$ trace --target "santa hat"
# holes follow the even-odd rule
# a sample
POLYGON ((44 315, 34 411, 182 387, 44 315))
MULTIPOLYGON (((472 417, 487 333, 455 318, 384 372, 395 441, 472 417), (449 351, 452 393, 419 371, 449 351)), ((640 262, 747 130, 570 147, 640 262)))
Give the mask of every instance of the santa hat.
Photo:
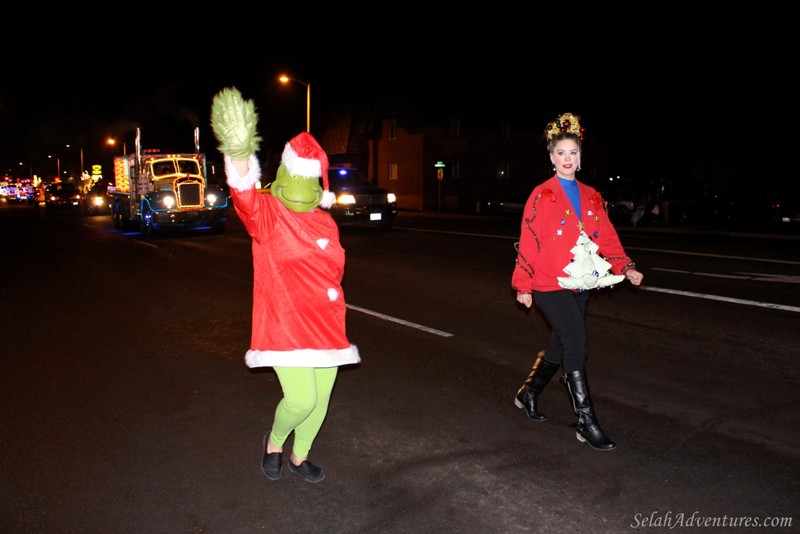
POLYGON ((302 132, 289 141, 285 146, 281 162, 290 174, 298 176, 322 178, 324 192, 320 206, 324 208, 330 208, 335 200, 335 195, 329 189, 328 169, 329 165, 327 155, 314 138, 308 132, 302 132))

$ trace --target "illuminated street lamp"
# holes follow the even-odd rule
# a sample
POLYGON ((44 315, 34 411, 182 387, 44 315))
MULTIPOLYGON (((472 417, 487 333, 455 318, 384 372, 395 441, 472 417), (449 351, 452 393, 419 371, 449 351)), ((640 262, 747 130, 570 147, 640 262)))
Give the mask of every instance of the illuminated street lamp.
MULTIPOLYGON (((107 140, 107 144, 112 146, 116 144, 116 139, 109 137, 107 140)), ((123 146, 123 156, 126 155, 127 150, 126 149, 126 144, 123 140, 122 144, 123 146)))
POLYGON ((310 83, 305 82, 295 78, 292 78, 286 75, 282 75, 278 78, 281 83, 286 84, 290 81, 294 81, 300 84, 305 86, 307 90, 306 117, 306 131, 310 134, 310 83))

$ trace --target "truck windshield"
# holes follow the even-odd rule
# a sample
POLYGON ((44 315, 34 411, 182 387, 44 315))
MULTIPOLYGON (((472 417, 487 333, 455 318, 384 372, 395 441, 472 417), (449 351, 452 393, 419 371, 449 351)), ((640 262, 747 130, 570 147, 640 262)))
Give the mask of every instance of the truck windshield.
POLYGON ((184 174, 191 174, 196 175, 200 174, 199 163, 195 160, 177 160, 179 171, 184 174))
POLYGON ((168 160, 164 161, 156 162, 152 165, 154 176, 159 177, 164 176, 175 173, 175 168, 172 160, 168 160))
POLYGON ((171 175, 177 173, 183 174, 200 175, 200 169, 199 164, 196 160, 190 159, 168 159, 170 160, 157 161, 152 164, 153 171, 155 178, 171 175))

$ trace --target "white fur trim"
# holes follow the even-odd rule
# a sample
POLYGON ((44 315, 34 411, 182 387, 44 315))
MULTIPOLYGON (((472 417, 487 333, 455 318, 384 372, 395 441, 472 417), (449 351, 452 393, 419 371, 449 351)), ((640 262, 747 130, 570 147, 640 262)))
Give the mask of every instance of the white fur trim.
POLYGON ((321 350, 309 349, 303 349, 291 351, 270 351, 248 350, 245 357, 245 362, 248 367, 331 367, 360 363, 361 359, 358 349, 354 344, 345 349, 325 349, 321 350))
POLYGON ((228 185, 240 191, 246 191, 254 187, 255 183, 259 182, 261 178, 261 173, 260 164, 255 154, 251 155, 248 161, 249 167, 248 173, 244 176, 240 176, 232 163, 230 156, 226 154, 224 156, 226 176, 228 185))
POLYGON ((320 160, 315 159, 300 158, 288 142, 282 154, 282 162, 284 166, 290 174, 298 176, 311 177, 321 177, 322 172, 320 160))
POLYGON ((323 208, 330 208, 336 202, 336 197, 334 193, 330 191, 325 191, 321 200, 320 205, 323 208))

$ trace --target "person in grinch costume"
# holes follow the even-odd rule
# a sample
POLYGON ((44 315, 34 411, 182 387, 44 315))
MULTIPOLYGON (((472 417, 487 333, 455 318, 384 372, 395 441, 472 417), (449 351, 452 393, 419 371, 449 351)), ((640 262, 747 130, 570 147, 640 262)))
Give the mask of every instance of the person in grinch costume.
POLYGON ((529 309, 534 301, 545 316, 551 328, 549 348, 538 353, 532 370, 514 397, 515 406, 524 408, 530 420, 542 422, 548 418, 539 410, 538 397, 550 380, 563 365, 569 393, 577 416, 577 439, 598 450, 612 450, 617 446, 601 428, 596 418, 587 378, 588 341, 586 313, 590 290, 611 286, 627 279, 637 287, 644 277, 626 254, 608 215, 605 202, 597 191, 576 179, 576 172, 580 170, 583 133, 578 117, 567 112, 546 126, 547 146, 555 175, 534 188, 524 208, 515 267, 512 276, 512 286, 516 291, 516 300, 529 309))
POLYGON ((345 328, 346 306, 341 285, 344 272, 345 252, 340 243, 338 227, 328 212, 319 208, 332 206, 333 194, 328 190, 328 157, 310 133, 304 132, 291 139, 285 146, 277 173, 268 193, 260 193, 255 187, 261 178, 260 164, 256 156, 261 139, 257 132, 258 117, 252 100, 245 101, 236 88, 225 88, 214 96, 211 113, 211 126, 225 160, 225 170, 235 210, 252 240, 254 279, 251 342, 244 361, 248 367, 272 367, 280 380, 283 396, 275 411, 272 426, 262 440, 262 473, 271 480, 279 480, 282 474, 284 444, 293 432, 295 436, 287 468, 308 482, 317 483, 325 479, 324 470, 308 461, 308 455, 326 416, 339 366, 361 362, 357 347, 348 341, 345 328))

